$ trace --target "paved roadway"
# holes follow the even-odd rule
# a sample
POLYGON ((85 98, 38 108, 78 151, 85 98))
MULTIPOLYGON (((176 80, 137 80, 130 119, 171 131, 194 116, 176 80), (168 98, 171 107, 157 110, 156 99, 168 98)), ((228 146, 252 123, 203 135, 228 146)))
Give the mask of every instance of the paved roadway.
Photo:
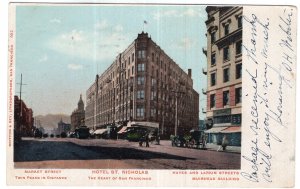
POLYGON ((172 147, 170 141, 161 141, 161 145, 150 144, 150 148, 143 147, 139 147, 137 142, 129 142, 125 140, 117 140, 89 139, 83 140, 72 138, 52 138, 42 139, 24 138, 15 148, 14 159, 16 168, 67 168, 103 169, 107 168, 112 169, 118 168, 123 169, 127 168, 144 169, 240 169, 240 153, 219 152, 206 150, 192 149, 176 147, 172 147))

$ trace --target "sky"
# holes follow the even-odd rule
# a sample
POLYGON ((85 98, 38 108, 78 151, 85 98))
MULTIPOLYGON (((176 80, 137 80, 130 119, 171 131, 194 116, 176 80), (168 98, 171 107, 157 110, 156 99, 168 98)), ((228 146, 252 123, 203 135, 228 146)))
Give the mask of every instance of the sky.
POLYGON ((59 114, 65 114, 70 115, 77 105, 81 93, 85 102, 85 92, 94 81, 97 73, 101 75, 112 63, 118 54, 124 51, 143 30, 157 43, 186 73, 188 68, 192 68, 192 77, 194 84, 194 89, 200 94, 200 102, 199 117, 203 120, 202 108, 206 109, 206 96, 201 93, 201 89, 206 87, 207 83, 206 76, 202 74, 202 67, 206 67, 206 58, 201 49, 207 45, 205 21, 207 17, 204 6, 148 5, 112 5, 90 6, 81 4, 76 6, 65 5, 49 6, 17 6, 16 13, 16 94, 18 96, 21 73, 23 78, 22 97, 26 104, 33 109, 34 115, 59 114))

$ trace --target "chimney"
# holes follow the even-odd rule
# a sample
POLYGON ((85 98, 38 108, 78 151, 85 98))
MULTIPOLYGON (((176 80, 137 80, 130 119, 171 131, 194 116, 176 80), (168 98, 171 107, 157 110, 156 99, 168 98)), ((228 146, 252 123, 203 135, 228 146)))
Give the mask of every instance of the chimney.
POLYGON ((188 75, 191 79, 192 75, 192 70, 190 69, 188 69, 188 75))

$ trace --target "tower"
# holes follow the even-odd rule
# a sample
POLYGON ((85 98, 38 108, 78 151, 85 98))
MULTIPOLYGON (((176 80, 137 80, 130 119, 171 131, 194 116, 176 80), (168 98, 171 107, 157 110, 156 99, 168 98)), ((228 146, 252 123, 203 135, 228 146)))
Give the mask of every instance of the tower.
POLYGON ((84 109, 84 104, 82 98, 82 94, 80 94, 80 98, 78 102, 78 109, 79 111, 83 111, 84 109))

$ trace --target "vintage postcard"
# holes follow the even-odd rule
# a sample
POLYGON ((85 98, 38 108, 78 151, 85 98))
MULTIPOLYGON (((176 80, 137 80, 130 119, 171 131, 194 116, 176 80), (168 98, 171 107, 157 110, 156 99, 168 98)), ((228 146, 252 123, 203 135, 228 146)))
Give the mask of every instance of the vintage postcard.
POLYGON ((7 138, 7 185, 80 186, 127 186, 234 187, 293 187, 295 180, 296 53, 297 8, 292 6, 263 6, 179 4, 90 4, 11 3, 9 9, 8 84, 9 88, 7 138))

